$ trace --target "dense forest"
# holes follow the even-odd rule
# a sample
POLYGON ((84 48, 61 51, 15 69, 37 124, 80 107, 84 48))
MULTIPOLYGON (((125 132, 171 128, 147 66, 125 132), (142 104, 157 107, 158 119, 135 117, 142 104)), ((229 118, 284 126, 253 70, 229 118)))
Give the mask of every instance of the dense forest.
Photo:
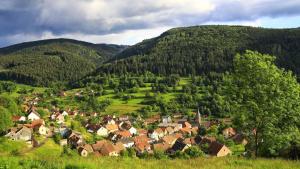
POLYGON ((94 71, 99 65, 124 49, 126 46, 109 45, 101 44, 93 44, 79 41, 64 39, 55 39, 51 40, 48 40, 26 43, 15 45, 0 49, 0 79, 11 80, 32 85, 48 85, 54 82, 68 82, 77 80, 94 71))
POLYGON ((231 69, 233 57, 236 53, 242 53, 247 49, 253 50, 277 56, 276 62, 278 66, 292 71, 298 75, 300 74, 299 63, 300 65, 300 29, 271 29, 237 26, 194 26, 196 27, 176 28, 172 29, 155 38, 147 40, 130 47, 111 59, 97 71, 99 75, 104 72, 109 73, 123 74, 130 73, 142 74, 147 71, 162 75, 177 74, 185 76, 190 75, 198 75, 205 74, 209 72, 224 72, 231 69))

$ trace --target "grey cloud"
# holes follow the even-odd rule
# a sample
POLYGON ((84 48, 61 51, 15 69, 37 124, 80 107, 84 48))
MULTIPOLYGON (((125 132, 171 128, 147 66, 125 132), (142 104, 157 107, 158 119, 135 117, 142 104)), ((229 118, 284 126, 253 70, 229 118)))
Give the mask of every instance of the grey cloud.
MULTIPOLYGON (((251 21, 263 17, 275 17, 296 15, 300 15, 300 1, 294 0, 288 0, 284 1, 278 0, 254 0, 250 1, 232 0, 225 1, 221 0, 206 0, 215 7, 206 11, 200 11, 194 10, 188 11, 189 7, 193 6, 202 5, 196 0, 186 0, 186 4, 182 5, 182 1, 178 0, 107 0, 0 0, 0 38, 5 37, 12 36, 16 34, 41 34, 44 32, 50 32, 55 35, 60 35, 72 33, 77 33, 93 35, 102 35, 122 32, 128 30, 154 28, 152 27, 194 25, 209 22, 251 21)), ((2 40, 0 44, 6 43, 2 40)))

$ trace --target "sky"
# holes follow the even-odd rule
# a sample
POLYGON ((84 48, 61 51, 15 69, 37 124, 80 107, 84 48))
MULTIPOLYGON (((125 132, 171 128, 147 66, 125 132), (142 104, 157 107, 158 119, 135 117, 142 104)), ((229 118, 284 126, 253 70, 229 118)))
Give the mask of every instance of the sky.
POLYGON ((258 27, 275 28, 291 28, 300 27, 300 0, 194 0, 0 0, 0 47, 27 41, 56 38, 68 38, 86 41, 96 43, 108 43, 132 45, 146 39, 158 36, 165 31, 172 28, 177 27, 200 25, 245 25, 258 27))

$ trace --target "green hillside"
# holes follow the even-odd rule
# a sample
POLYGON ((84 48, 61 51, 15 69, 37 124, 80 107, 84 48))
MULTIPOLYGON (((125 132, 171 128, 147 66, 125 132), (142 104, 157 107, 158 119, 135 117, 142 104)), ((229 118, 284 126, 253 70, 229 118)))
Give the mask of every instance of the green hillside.
POLYGON ((249 27, 237 26, 194 26, 196 27, 176 28, 172 29, 164 33, 159 37, 147 40, 128 48, 113 58, 105 65, 98 70, 98 73, 106 72, 122 74, 128 72, 141 74, 146 71, 150 71, 157 74, 167 75, 172 74, 178 74, 182 75, 197 74, 197 75, 209 72, 223 72, 232 68, 232 59, 235 54, 239 52, 243 52, 247 49, 256 50, 262 53, 271 54, 277 56, 277 64, 281 67, 294 71, 298 76, 300 73, 300 29, 270 29, 249 27))
POLYGON ((47 40, 25 43, 20 44, 0 49, 0 79, 11 80, 32 85, 48 85, 53 82, 67 82, 74 81, 81 78, 87 74, 95 70, 99 65, 124 49, 126 46, 109 45, 101 44, 95 44, 73 40, 65 39, 54 39, 50 40, 47 40))

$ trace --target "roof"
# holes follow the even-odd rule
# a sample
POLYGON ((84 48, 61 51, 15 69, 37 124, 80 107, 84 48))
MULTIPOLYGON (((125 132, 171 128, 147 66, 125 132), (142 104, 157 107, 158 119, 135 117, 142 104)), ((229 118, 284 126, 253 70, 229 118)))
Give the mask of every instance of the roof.
POLYGON ((183 135, 180 133, 175 133, 171 135, 178 139, 179 138, 183 138, 183 135))
POLYGON ((145 135, 140 135, 142 136, 137 136, 132 139, 134 139, 134 143, 136 144, 143 143, 148 143, 149 142, 149 138, 145 135))
POLYGON ((171 144, 178 139, 172 135, 166 135, 168 136, 164 136, 162 139, 165 143, 170 144, 171 144))
POLYGON ((216 141, 216 138, 214 137, 202 137, 201 142, 200 140, 200 144, 209 144, 216 141))
POLYGON ((126 149, 122 143, 121 142, 117 142, 114 146, 116 151, 118 152, 122 152, 121 151, 126 149))
POLYGON ((108 142, 104 143, 100 151, 101 153, 101 154, 105 155, 109 155, 111 153, 116 151, 115 147, 112 143, 108 142))
POLYGON ((147 135, 148 131, 144 129, 138 129, 137 131, 139 135, 147 135))
POLYGON ((39 113, 33 110, 27 115, 30 116, 28 115, 33 114, 39 117, 41 117, 39 113))
POLYGON ((185 121, 183 124, 183 127, 191 128, 192 126, 189 122, 185 121))
POLYGON ((156 143, 158 144, 153 144, 153 149, 156 151, 165 151, 169 149, 171 147, 167 144, 163 143, 156 143))
POLYGON ((114 124, 108 124, 105 126, 107 130, 111 131, 118 130, 118 125, 114 124))
POLYGON ((177 139, 175 143, 172 147, 172 150, 176 151, 180 151, 184 150, 184 148, 188 145, 184 143, 182 139, 178 139, 178 141, 177 139))
POLYGON ((123 144, 134 143, 134 139, 131 137, 125 137, 127 138, 122 138, 117 141, 123 144))
POLYGON ((145 142, 141 142, 135 145, 135 146, 138 151, 144 151, 146 149, 151 148, 149 143, 145 142))
POLYGON ((159 134, 164 133, 162 129, 160 128, 158 128, 154 130, 155 132, 159 134))
POLYGON ((18 120, 22 117, 20 116, 12 116, 12 120, 15 122, 16 121, 20 121, 18 120))
POLYGON ((91 145, 90 144, 86 144, 83 146, 81 146, 79 151, 81 152, 83 149, 89 152, 89 153, 94 151, 93 150, 93 149, 91 145))
POLYGON ((94 144, 92 144, 92 147, 94 151, 100 151, 102 147, 107 141, 108 140, 100 140, 102 141, 98 141, 94 144))
POLYGON ((192 145, 196 144, 195 139, 194 137, 190 138, 186 138, 182 141, 186 144, 188 144, 192 145))
POLYGON ((168 133, 174 132, 174 129, 171 127, 167 127, 166 130, 168 133))
POLYGON ((123 131, 118 131, 115 133, 119 136, 124 137, 131 137, 131 133, 127 130, 123 131))
POLYGON ((38 120, 34 120, 30 123, 32 124, 25 124, 23 125, 29 128, 34 128, 39 127, 45 124, 43 119, 36 119, 38 120))
POLYGON ((216 141, 215 141, 211 143, 209 147, 209 150, 212 155, 217 155, 221 149, 225 146, 226 147, 225 145, 220 143, 216 141))

